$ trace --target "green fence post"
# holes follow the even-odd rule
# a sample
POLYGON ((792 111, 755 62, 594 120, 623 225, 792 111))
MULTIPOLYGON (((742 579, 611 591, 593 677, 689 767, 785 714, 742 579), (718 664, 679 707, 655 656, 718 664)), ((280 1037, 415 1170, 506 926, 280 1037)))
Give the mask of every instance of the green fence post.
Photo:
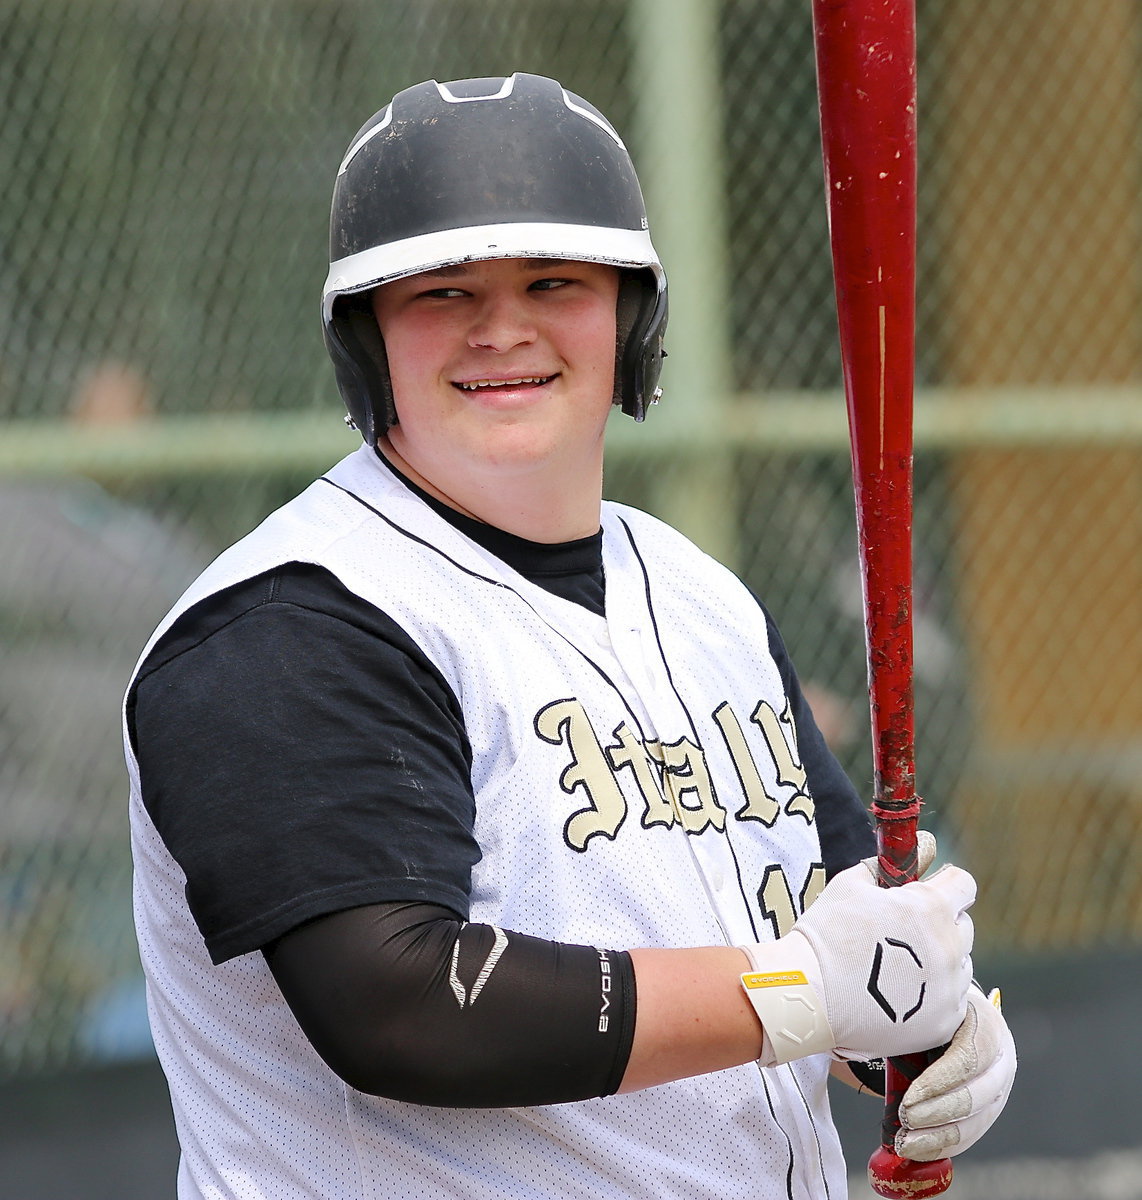
POLYGON ((730 566, 736 558, 735 486, 726 435, 731 379, 731 343, 726 300, 726 232, 717 0, 632 0, 629 8, 636 100, 633 148, 647 200, 652 234, 670 279, 670 314, 662 403, 648 415, 647 426, 655 446, 670 443, 652 499, 655 511, 730 566))

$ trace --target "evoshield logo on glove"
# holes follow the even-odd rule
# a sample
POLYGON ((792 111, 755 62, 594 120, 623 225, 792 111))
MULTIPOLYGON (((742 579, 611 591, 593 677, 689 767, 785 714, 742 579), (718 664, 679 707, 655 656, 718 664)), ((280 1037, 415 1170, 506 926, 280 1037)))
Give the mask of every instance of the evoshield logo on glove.
POLYGON ((742 982, 747 991, 757 988, 796 985, 808 985, 809 981, 803 971, 794 970, 771 973, 749 973, 742 976, 742 982))
POLYGON ((919 971, 923 971, 923 964, 913 948, 906 942, 891 937, 877 942, 867 986, 868 992, 892 1022, 906 1022, 920 1010, 924 1001, 926 983, 920 978, 918 991, 912 1004, 912 985, 906 978, 913 974, 908 965, 909 958, 919 971), (885 994, 885 990, 890 990, 896 1005, 885 994), (901 1016, 897 1015, 903 1006, 910 1003, 901 1016))

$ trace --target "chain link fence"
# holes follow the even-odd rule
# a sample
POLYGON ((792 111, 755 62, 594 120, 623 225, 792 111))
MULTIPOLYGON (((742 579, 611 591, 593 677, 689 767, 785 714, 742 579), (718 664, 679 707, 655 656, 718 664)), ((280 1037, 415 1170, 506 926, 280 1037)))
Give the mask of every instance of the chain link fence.
MULTIPOLYGON (((207 560, 355 443, 344 430, 316 319, 333 171, 352 133, 397 90, 416 81, 532 70, 556 76, 610 114, 650 179, 656 166, 643 133, 690 82, 647 70, 644 5, 599 0, 0 0, 0 628, 0 1076, 145 1051, 147 1041, 131 924, 118 702, 138 650, 160 615, 207 560)), ((1126 0, 920 0, 920 226, 917 449, 917 771, 933 828, 981 881, 980 953, 1038 955, 1142 941, 1142 690, 1142 471, 1139 6, 1126 0)), ((659 21, 696 8, 709 27, 719 90, 708 119, 718 142, 722 179, 691 181, 713 190, 725 224, 720 243, 729 358, 719 420, 691 431, 720 465, 713 483, 684 441, 641 429, 616 427, 608 494, 689 520, 679 494, 713 515, 691 530, 724 552, 775 613, 838 754, 866 792, 870 781, 860 600, 820 167, 809 0, 662 0, 659 21)), ((704 414, 696 398, 670 391, 664 407, 704 414)), ((649 195, 652 218, 687 195, 649 195)), ((661 245, 668 271, 686 246, 661 245)))

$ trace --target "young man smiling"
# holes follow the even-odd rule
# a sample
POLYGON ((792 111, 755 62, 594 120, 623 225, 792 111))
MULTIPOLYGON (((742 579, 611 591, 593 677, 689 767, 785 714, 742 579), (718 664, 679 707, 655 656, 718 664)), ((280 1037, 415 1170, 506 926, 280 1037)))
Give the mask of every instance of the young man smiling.
POLYGON ((401 398, 400 420, 380 439, 381 450, 409 479, 459 510, 506 531, 538 542, 553 543, 591 535, 598 531, 605 426, 612 406, 619 271, 611 265, 566 260, 511 259, 471 262, 401 278, 375 289, 372 306, 388 356, 393 393, 401 398))
POLYGON ((639 421, 657 396, 667 289, 626 147, 598 111, 548 78, 521 76, 418 85, 401 93, 354 138, 337 178, 323 322, 340 392, 364 444, 220 558, 183 597, 147 646, 125 702, 138 925, 157 1047, 169 1080, 182 1149, 179 1197, 687 1197, 843 1197, 846 1177, 824 1090, 832 1061, 873 1083, 865 1060, 954 1041, 906 1102, 902 1151, 930 1159, 974 1143, 1004 1106, 1015 1056, 1003 1019, 970 981, 972 878, 954 867, 889 892, 863 863, 873 846, 864 807, 823 743, 773 624, 744 586, 675 532, 644 513, 601 501, 604 427, 613 404, 639 421))

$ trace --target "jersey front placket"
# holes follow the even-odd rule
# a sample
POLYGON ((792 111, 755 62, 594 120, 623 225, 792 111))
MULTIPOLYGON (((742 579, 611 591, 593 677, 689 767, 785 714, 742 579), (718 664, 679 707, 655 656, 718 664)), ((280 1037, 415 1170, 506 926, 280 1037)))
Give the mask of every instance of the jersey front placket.
POLYGON ((606 543, 612 568, 608 575, 608 627, 615 657, 647 713, 649 748, 657 760, 665 802, 671 806, 679 830, 685 834, 692 862, 729 945, 766 936, 757 930, 746 896, 742 893, 731 841, 730 814, 720 795, 697 730, 672 680, 670 665, 665 659, 644 588, 642 572, 625 536, 609 529, 606 543))
MULTIPOLYGON (((695 721, 711 699, 709 690, 690 696, 679 693, 677 678, 684 663, 669 663, 656 619, 654 591, 636 559, 631 540, 608 529, 608 629, 615 658, 646 712, 647 732, 663 749, 662 782, 710 905, 729 945, 773 937, 777 931, 753 915, 741 863, 755 861, 747 855, 749 835, 739 830, 734 816, 741 799, 740 780, 716 774, 715 755, 704 748, 695 721), (689 753, 667 754, 667 747, 685 747, 689 753), (725 784, 725 795, 720 794, 718 783, 725 784)), ((830 1193, 821 1169, 818 1133, 802 1101, 809 1080, 797 1081, 795 1068, 784 1065, 764 1074, 770 1078, 762 1083, 777 1121, 797 1147, 795 1155, 798 1194, 826 1197, 830 1193)), ((708 676, 717 679, 720 664, 711 662, 708 676)), ((805 833, 814 832, 806 821, 805 833)))

